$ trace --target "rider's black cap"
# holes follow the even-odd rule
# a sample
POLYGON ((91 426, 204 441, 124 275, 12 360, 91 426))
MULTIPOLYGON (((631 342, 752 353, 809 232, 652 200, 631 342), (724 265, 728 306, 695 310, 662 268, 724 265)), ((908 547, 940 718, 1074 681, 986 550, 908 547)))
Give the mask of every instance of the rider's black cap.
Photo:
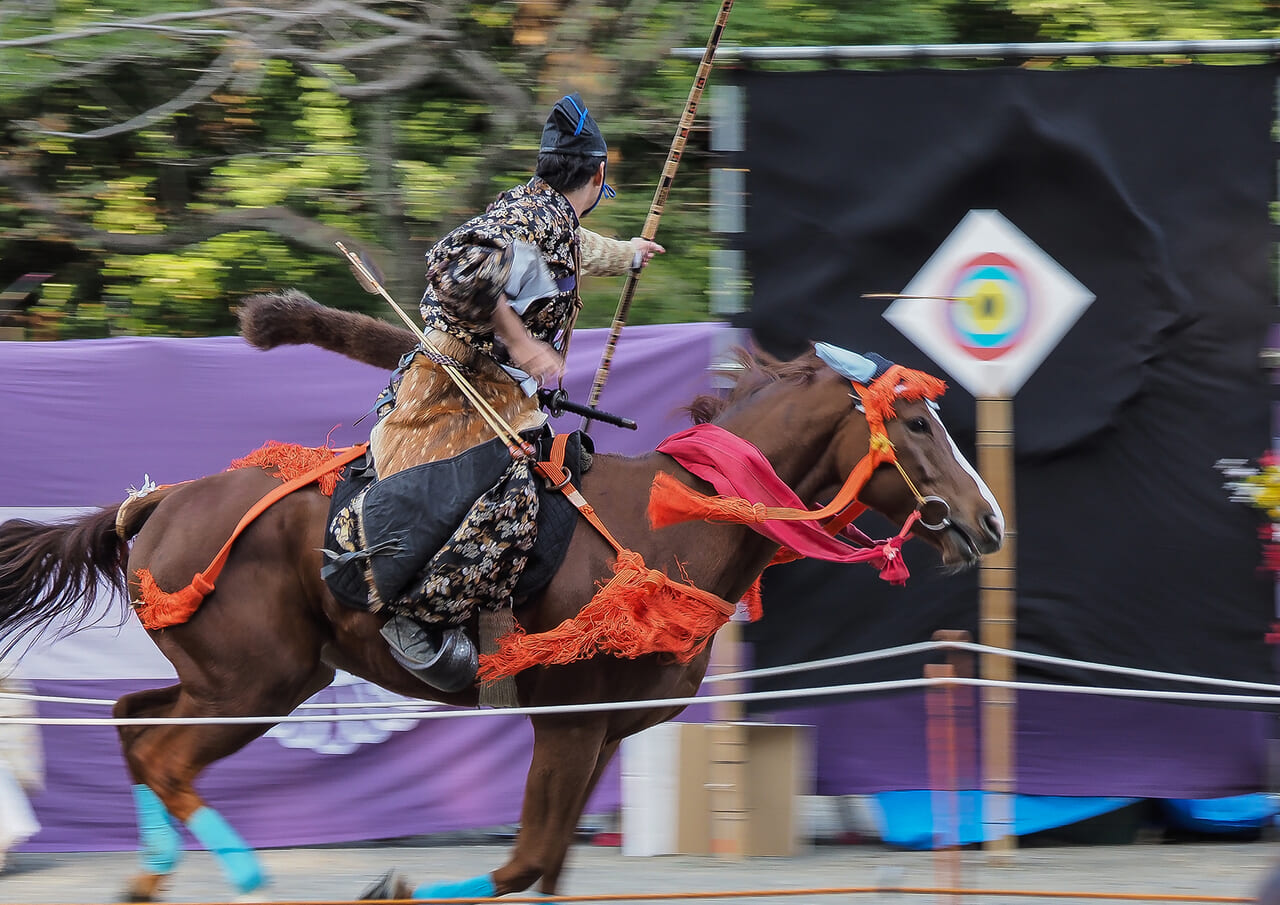
POLYGON ((547 119, 541 138, 540 152, 555 152, 571 155, 603 158, 607 157, 607 146, 598 126, 588 111, 585 103, 579 94, 575 93, 564 97, 555 105, 547 119))

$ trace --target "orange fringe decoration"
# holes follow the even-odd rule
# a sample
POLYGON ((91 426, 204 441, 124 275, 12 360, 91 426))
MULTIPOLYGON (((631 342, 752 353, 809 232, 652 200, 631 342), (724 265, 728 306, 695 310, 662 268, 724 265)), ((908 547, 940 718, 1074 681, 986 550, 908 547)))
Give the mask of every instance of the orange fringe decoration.
POLYGON ((935 399, 945 393, 947 386, 944 381, 926 373, 906 368, 900 365, 894 365, 868 386, 854 383, 864 410, 867 423, 873 437, 885 435, 884 421, 894 417, 894 407, 897 399, 916 400, 923 398, 935 399))
POLYGON ((497 652, 480 657, 479 677, 489 683, 534 666, 565 664, 603 653, 630 659, 651 653, 665 653, 684 663, 703 650, 715 632, 729 620, 736 607, 690 584, 675 581, 665 574, 648 568, 638 553, 622 550, 613 566, 614 576, 575 618, 566 620, 550 631, 529 635, 518 629, 500 639, 497 652))
POLYGON ((749 621, 756 622, 763 616, 761 577, 757 577, 742 598, 749 621))
MULTIPOLYGON (((853 382, 863 408, 870 435, 868 452, 855 467, 832 503, 813 511, 774 507, 736 497, 706 495, 684 484, 668 473, 659 472, 652 483, 648 508, 648 520, 655 530, 688 521, 718 522, 753 526, 770 520, 791 521, 816 521, 835 517, 827 528, 833 536, 866 508, 856 502, 857 495, 879 465, 893 462, 896 458, 893 444, 888 438, 884 423, 895 416, 894 406, 897 400, 935 399, 945 393, 947 383, 926 373, 894 365, 868 386, 853 382)), ((881 575, 897 585, 905 582, 905 566, 898 555, 887 553, 881 575)), ((762 614, 760 581, 758 577, 744 597, 750 619, 755 622, 762 614)), ((802 555, 783 545, 771 560, 770 566, 801 559, 802 555)))
POLYGON ((678 480, 671 474, 659 471, 652 484, 648 510, 648 516, 651 527, 658 529, 686 521, 700 520, 710 522, 724 522, 750 525, 764 523, 768 518, 768 507, 761 503, 754 503, 742 498, 705 495, 678 480))
MULTIPOLYGON (((268 441, 264 446, 231 463, 227 470, 251 467, 278 469, 272 476, 288 481, 307 473, 335 456, 335 450, 328 447, 305 447, 298 444, 268 441)), ((336 470, 320 477, 317 482, 318 488, 325 496, 333 496, 339 476, 336 470)))
POLYGON ((139 584, 139 595, 134 607, 143 626, 151 631, 187 622, 208 595, 213 592, 215 582, 227 560, 233 544, 243 530, 264 511, 284 496, 303 486, 315 482, 326 495, 332 496, 342 467, 359 457, 368 447, 368 443, 337 450, 328 447, 309 448, 272 441, 263 447, 232 463, 228 470, 247 467, 280 468, 274 476, 285 481, 252 504, 208 567, 195 575, 188 585, 176 592, 166 592, 159 587, 150 571, 144 568, 135 571, 139 584))
POLYGON ((187 622, 200 606, 205 596, 212 592, 213 586, 199 572, 188 586, 177 592, 166 592, 159 588, 151 572, 146 568, 135 571, 141 588, 135 608, 141 623, 146 630, 157 630, 187 622))
MULTIPOLYGON (((816 521, 836 515, 840 508, 835 501, 822 509, 808 511, 785 508, 769 507, 761 503, 753 503, 743 498, 706 495, 682 483, 669 473, 659 471, 652 482, 648 507, 648 520, 655 530, 682 522, 695 520, 750 525, 758 525, 770 520, 791 521, 816 521)), ((846 481, 845 488, 851 488, 849 505, 856 505, 856 495, 881 463, 894 461, 893 446, 885 448, 873 443, 872 448, 859 462, 846 481)))
POLYGON ((769 566, 779 565, 799 560, 804 558, 801 554, 787 547, 783 546, 775 554, 768 565, 769 566))

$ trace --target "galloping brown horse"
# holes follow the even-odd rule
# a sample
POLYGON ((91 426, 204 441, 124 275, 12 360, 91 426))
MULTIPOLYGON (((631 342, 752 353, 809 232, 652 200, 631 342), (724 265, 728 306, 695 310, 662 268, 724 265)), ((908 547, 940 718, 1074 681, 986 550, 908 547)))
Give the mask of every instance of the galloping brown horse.
MULTIPOLYGON (((124 696, 113 709, 116 718, 269 716, 287 714, 330 682, 338 668, 400 694, 475 707, 478 693, 440 694, 397 666, 378 630, 385 617, 341 607, 319 576, 329 500, 312 485, 274 504, 236 540, 215 588, 189 622, 149 634, 177 671, 178 685, 124 696)), ((242 468, 159 490, 130 505, 117 532, 117 505, 56 526, 12 520, 0 528, 0 638, 39 628, 59 616, 75 627, 86 618, 94 592, 109 584, 138 597, 136 573, 146 568, 162 588, 184 587, 211 559, 252 504, 280 483, 267 469, 242 468)), ((841 484, 868 451, 870 430, 850 383, 810 352, 790 363, 755 363, 745 369, 727 398, 703 397, 690 410, 758 447, 781 478, 806 502, 819 500, 841 484)), ((413 891, 418 897, 502 895, 526 889, 539 880, 542 893, 555 894, 566 853, 588 796, 623 738, 676 716, 680 708, 668 707, 531 716, 535 738, 517 839, 506 863, 483 878, 413 891)), ((192 788, 196 777, 210 764, 233 753, 270 728, 262 723, 122 726, 119 739, 134 783, 144 868, 127 893, 131 901, 154 898, 176 861, 178 844, 172 820, 180 820, 218 857, 239 892, 248 893, 264 881, 254 852, 192 788)), ((653 531, 643 515, 656 474, 664 472, 705 493, 711 489, 662 453, 632 457, 598 455, 580 490, 618 540, 656 569, 685 574, 694 585, 730 602, 741 598, 780 548, 777 543, 743 525, 689 523, 653 531)), ((916 523, 911 531, 938 549, 945 567, 964 568, 1001 546, 1003 521, 993 496, 954 445, 928 400, 899 400, 886 427, 901 465, 919 493, 946 501, 950 518, 932 529, 916 523)), ((516 676, 519 701, 525 707, 694 696, 708 663, 705 650, 686 664, 650 655, 627 660, 603 655, 565 665, 528 669, 516 676)), ((546 590, 516 613, 528 633, 546 631, 579 612, 610 573, 611 549, 592 528, 579 523, 563 565, 546 590)), ((895 469, 881 466, 859 493, 859 500, 902 525, 917 508, 919 497, 895 469)))

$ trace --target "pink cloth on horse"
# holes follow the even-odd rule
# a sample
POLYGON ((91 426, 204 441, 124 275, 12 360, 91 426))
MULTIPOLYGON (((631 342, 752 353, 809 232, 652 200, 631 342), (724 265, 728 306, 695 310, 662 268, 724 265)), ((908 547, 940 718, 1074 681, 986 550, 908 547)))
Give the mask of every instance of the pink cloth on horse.
MULTIPOLYGON (((810 509, 777 474, 766 458, 754 444, 712 424, 703 423, 667 437, 656 449, 670 456, 689 472, 713 485, 719 495, 740 497, 752 503, 762 503, 771 507, 810 509)), ((872 551, 852 547, 831 536, 814 521, 770 521, 752 525, 753 529, 803 556, 837 562, 863 562, 873 557, 872 551)))

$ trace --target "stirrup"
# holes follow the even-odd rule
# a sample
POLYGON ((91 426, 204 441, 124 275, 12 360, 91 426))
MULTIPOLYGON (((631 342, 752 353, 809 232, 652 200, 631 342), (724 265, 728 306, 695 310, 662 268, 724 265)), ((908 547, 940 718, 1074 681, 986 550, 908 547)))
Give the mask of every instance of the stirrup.
POLYGON ((425 683, 443 692, 451 693, 460 691, 474 684, 478 668, 478 651, 464 629, 457 627, 447 628, 440 631, 427 629, 407 616, 396 614, 381 627, 380 633, 387 642, 393 658, 404 668, 425 683))

